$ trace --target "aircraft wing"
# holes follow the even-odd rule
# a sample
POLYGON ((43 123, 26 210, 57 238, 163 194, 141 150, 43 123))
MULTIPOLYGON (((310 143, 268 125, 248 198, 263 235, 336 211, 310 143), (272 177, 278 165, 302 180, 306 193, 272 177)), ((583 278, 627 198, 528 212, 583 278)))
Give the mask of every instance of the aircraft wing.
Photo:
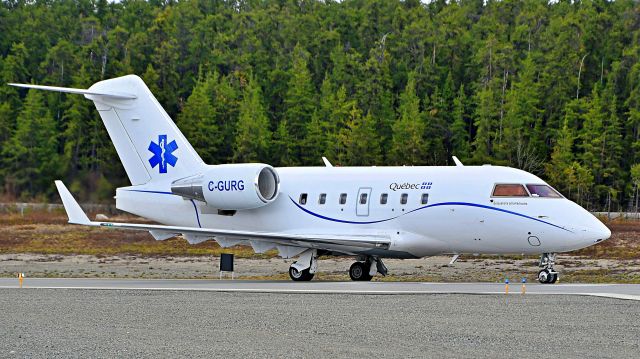
MULTIPOLYGON (((349 253, 354 250, 371 249, 387 249, 390 244, 390 237, 383 235, 329 235, 278 233, 268 232, 186 227, 148 224, 91 221, 86 215, 66 187, 61 181, 54 181, 61 197, 65 209, 69 218, 69 223, 82 225, 120 229, 149 231, 157 239, 166 239, 180 234, 184 236, 191 242, 195 243, 209 239, 214 239, 222 244, 225 242, 234 244, 240 241, 248 240, 255 249, 261 245, 254 245, 254 242, 264 242, 278 246, 325 249, 329 249, 349 253)), ((291 254, 285 257, 297 255, 296 251, 286 251, 278 247, 281 253, 285 251, 291 254)))

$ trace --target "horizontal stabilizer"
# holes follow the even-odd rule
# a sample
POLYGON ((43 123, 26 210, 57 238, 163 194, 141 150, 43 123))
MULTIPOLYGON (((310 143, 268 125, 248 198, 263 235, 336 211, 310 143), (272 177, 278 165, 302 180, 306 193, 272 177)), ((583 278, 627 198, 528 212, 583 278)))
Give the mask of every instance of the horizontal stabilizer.
POLYGON ((29 88, 43 90, 76 94, 90 95, 106 97, 116 99, 137 99, 136 95, 117 92, 93 91, 94 90, 71 88, 48 86, 26 84, 10 83, 7 85, 24 88, 29 88))
POLYGON ((69 219, 68 222, 70 223, 77 224, 90 225, 91 222, 77 202, 73 197, 62 181, 56 180, 55 183, 63 203, 66 212, 69 219))

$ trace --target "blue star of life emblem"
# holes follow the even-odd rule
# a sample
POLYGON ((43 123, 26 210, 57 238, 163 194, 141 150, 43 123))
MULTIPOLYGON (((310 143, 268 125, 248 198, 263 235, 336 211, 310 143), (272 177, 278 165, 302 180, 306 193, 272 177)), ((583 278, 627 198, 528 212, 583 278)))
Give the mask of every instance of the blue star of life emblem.
POLYGON ((149 160, 151 167, 154 168, 159 164, 159 173, 167 173, 167 164, 172 165, 170 166, 175 167, 178 159, 173 153, 178 147, 176 141, 174 140, 167 144, 167 135, 158 135, 158 143, 151 141, 148 150, 154 154, 149 160))

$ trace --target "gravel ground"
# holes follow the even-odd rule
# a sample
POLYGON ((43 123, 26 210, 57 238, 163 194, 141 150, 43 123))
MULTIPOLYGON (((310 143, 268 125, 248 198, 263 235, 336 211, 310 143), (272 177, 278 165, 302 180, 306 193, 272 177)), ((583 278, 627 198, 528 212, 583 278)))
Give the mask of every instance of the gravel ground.
POLYGON ((423 295, 378 296, 223 293, 208 292, 96 290, 0 289, 0 357, 243 357, 360 357, 364 355, 378 357, 437 357, 451 358, 468 357, 526 357, 635 358, 640 351, 640 307, 639 302, 576 296, 423 295))
MULTIPOLYGON (((101 278, 156 278, 160 279, 181 278, 201 278, 214 279, 219 277, 219 257, 211 256, 188 257, 174 256, 147 257, 139 256, 45 255, 41 254, 0 254, 0 277, 15 277, 16 273, 23 272, 28 277, 101 278)), ((408 260, 385 259, 391 280, 433 281, 446 282, 503 281, 505 277, 512 278, 528 277, 529 281, 534 281, 538 270, 537 259, 479 258, 468 256, 461 259, 452 266, 448 265, 452 257, 439 256, 422 259, 408 260)), ((561 273, 562 281, 570 279, 569 274, 583 271, 606 270, 623 273, 630 279, 640 282, 640 260, 615 260, 601 259, 597 260, 560 256, 556 267, 561 273)), ((239 279, 288 279, 287 269, 295 259, 272 258, 258 259, 235 258, 235 277, 239 279)), ((315 280, 349 280, 347 272, 354 259, 349 257, 323 257, 319 262, 319 272, 316 276, 315 280)), ((585 277, 577 281, 596 282, 603 281, 585 277)), ((608 273, 605 281, 616 282, 608 273)))

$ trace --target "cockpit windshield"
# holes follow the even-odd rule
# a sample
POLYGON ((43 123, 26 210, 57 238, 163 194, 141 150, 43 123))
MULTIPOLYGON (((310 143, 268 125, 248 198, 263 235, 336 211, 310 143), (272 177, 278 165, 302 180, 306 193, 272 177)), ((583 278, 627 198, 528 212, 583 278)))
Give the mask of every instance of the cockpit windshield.
POLYGON ((497 197, 530 197, 523 185, 519 184, 496 184, 494 188, 492 196, 497 197))
POLYGON ((559 198, 563 198, 560 194, 548 185, 538 184, 527 184, 526 186, 529 191, 533 197, 559 198))

